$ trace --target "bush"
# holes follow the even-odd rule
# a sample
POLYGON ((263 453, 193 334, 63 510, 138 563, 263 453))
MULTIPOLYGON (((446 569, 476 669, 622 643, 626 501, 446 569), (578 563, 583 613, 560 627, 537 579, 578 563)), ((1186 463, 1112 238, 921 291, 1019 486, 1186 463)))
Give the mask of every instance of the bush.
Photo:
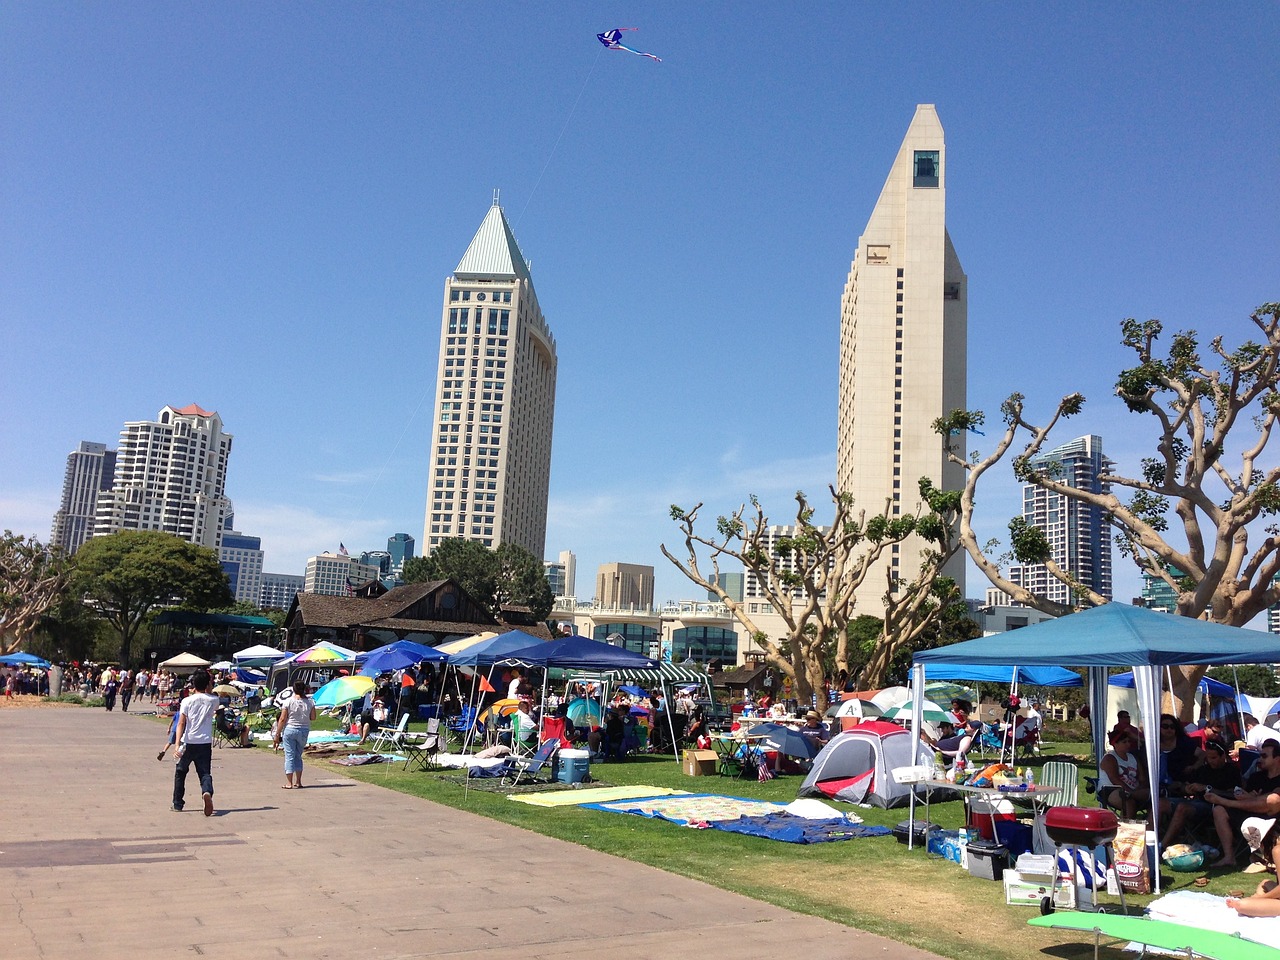
POLYGON ((56 697, 47 696, 43 698, 46 702, 68 703, 71 704, 82 705, 86 702, 82 695, 74 693, 64 693, 56 697))

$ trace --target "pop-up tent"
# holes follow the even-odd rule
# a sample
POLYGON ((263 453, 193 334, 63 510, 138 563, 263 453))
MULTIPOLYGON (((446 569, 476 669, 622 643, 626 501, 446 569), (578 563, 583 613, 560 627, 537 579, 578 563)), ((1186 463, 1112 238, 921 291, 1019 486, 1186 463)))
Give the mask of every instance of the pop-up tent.
POLYGON ((814 758, 811 770, 798 791, 798 796, 815 796, 887 808, 906 805, 910 798, 913 786, 896 782, 892 775, 893 769, 931 762, 934 754, 916 735, 895 724, 879 721, 867 721, 854 728, 836 736, 814 758))
MULTIPOLYGON (((1271 634, 1172 615, 1118 603, 1111 603, 1013 631, 920 652, 914 656, 913 683, 922 690, 928 664, 964 664, 1048 666, 1069 664, 1089 668, 1089 690, 1092 730, 1096 758, 1105 754, 1105 721, 1108 666, 1133 667, 1141 721, 1147 730, 1158 730, 1163 666, 1272 663, 1280 658, 1280 644, 1271 634)), ((1145 741, 1148 769, 1159 770, 1159 738, 1151 735, 1145 741)), ((912 716, 913 737, 921 726, 919 712, 912 716)))
POLYGON ((991 683, 1065 687, 1084 685, 1084 681, 1078 673, 1059 666, 962 664, 958 663, 927 663, 925 669, 926 680, 963 680, 991 683))

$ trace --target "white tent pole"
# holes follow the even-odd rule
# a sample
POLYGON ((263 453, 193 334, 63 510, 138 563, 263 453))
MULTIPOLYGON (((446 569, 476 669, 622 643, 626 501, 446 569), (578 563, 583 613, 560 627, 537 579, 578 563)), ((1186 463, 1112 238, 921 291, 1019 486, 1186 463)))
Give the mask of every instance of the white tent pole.
MULTIPOLYGON (((1134 679, 1145 732, 1145 749, 1148 768, 1153 818, 1158 818, 1159 802, 1159 771, 1160 753, 1159 721, 1161 709, 1161 672, 1154 665, 1142 664, 1134 668, 1134 679)), ((1159 833, 1158 828, 1155 832, 1155 866, 1154 889, 1156 894, 1160 894, 1160 864, 1159 833)), ((1142 856, 1146 856, 1145 843, 1142 856)))
MULTIPOLYGON (((923 720, 923 704, 922 699, 925 683, 925 666, 917 662, 912 668, 911 680, 912 692, 912 708, 910 720, 910 734, 912 742, 911 754, 912 766, 916 765, 918 758, 918 746, 923 720)), ((909 804, 908 839, 908 850, 912 849, 914 841, 914 806, 916 785, 912 783, 909 804)))
POLYGON ((1240 736, 1243 736, 1244 729, 1243 708, 1241 701, 1241 693, 1238 680, 1238 673, 1236 665, 1232 664, 1233 684, 1236 696, 1235 700, 1237 709, 1237 719, 1240 736))

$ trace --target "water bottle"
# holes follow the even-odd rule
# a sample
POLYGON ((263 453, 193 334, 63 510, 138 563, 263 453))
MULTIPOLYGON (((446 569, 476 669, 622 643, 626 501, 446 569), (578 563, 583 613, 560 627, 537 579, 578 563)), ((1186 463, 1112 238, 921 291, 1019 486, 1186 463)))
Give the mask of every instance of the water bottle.
POLYGON ((1028 769, 1025 776, 1025 782, 1028 790, 1034 790, 1035 784, 1034 775, 1034 771, 1028 769))
POLYGON ((967 847, 969 840, 968 829, 961 827, 958 833, 959 864, 962 869, 968 870, 968 862, 967 847))

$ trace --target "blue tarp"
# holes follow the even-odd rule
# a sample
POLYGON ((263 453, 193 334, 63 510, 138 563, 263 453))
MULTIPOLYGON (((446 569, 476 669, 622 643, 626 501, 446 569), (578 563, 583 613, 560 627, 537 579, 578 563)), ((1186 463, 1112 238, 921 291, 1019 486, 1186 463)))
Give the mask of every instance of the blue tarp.
POLYGON ((1016 676, 1018 684, 1065 687, 1072 686, 1083 686, 1083 678, 1075 672, 1059 666, 1010 666, 975 664, 931 663, 926 665, 925 680, 963 680, 1010 685, 1016 676))
POLYGON ((1280 659, 1280 640, 1270 633, 1222 625, 1114 602, 1004 633, 919 652, 913 660, 922 664, 1045 665, 1108 666, 1228 664, 1237 663, 1273 663, 1280 659))
MULTIPOLYGON (((1200 693, 1207 693, 1212 696, 1222 698, 1235 699, 1236 695, 1234 688, 1230 685, 1205 676, 1197 687, 1200 693)), ((1111 676, 1108 680, 1109 685, 1130 688, 1134 687, 1134 678, 1132 670, 1124 673, 1111 676)))
POLYGON ((516 662, 527 665, 588 670, 605 670, 629 668, 656 670, 659 665, 657 661, 625 649, 580 636, 568 636, 546 643, 538 641, 528 647, 512 651, 502 658, 502 662, 516 662))
POLYGON ((713 821, 708 825, 713 829, 759 837, 784 842, 806 844, 839 841, 858 838, 891 835, 891 829, 883 826, 868 826, 853 824, 843 820, 812 820, 783 813, 764 816, 744 816, 732 821, 713 821))

